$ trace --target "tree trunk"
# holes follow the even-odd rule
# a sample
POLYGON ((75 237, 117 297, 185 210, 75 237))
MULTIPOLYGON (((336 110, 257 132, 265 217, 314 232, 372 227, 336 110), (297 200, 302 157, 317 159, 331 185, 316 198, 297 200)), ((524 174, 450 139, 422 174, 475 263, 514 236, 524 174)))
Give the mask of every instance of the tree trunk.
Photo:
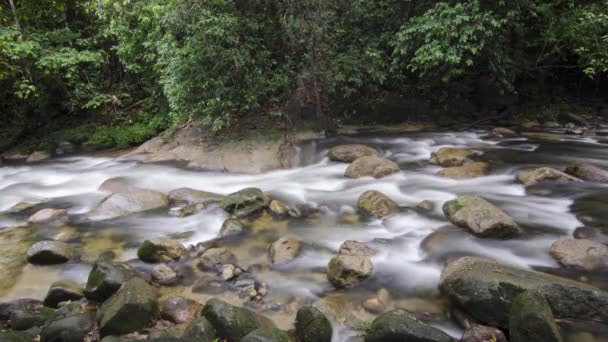
POLYGON ((8 0, 10 5, 13 16, 14 17, 15 25, 19 31, 21 30, 20 25, 17 14, 15 5, 13 0, 8 0))

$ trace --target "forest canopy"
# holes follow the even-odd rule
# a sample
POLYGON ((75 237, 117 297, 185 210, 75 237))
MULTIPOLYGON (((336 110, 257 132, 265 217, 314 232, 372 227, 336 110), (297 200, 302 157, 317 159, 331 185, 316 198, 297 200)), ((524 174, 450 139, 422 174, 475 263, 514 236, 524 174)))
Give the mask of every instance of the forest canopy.
POLYGON ((130 145, 140 141, 173 124, 197 120, 217 130, 231 125, 241 113, 263 113, 277 118, 289 116, 291 103, 311 106, 320 120, 364 104, 374 103, 388 94, 406 94, 442 103, 458 99, 476 101, 491 94, 533 100, 576 91, 576 87, 601 88, 608 71, 608 0, 592 1, 562 0, 441 1, 423 0, 33 0, 0 0, 0 112, 2 145, 39 130, 108 145, 130 145), (79 134, 67 128, 79 126, 79 134))

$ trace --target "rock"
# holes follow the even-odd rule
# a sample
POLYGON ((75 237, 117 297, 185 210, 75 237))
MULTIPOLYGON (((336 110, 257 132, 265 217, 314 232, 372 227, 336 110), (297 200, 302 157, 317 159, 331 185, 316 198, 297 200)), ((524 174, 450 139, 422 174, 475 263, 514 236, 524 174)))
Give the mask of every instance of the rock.
POLYGON ((118 291, 104 302, 98 312, 99 331, 101 336, 127 334, 138 331, 150 325, 159 316, 159 310, 156 290, 143 279, 136 277, 126 281, 118 291))
POLYGON ((412 341, 445 342, 456 342, 449 335, 418 320, 405 310, 399 309, 382 314, 373 321, 366 337, 366 342, 393 342, 412 341))
POLYGON ((328 318, 319 310, 311 306, 304 306, 299 309, 296 316, 295 325, 296 334, 300 342, 331 342, 332 340, 333 331, 332 326, 328 318))
POLYGON ((69 220, 67 212, 65 209, 57 209, 47 208, 38 211, 27 219, 27 222, 31 224, 50 224, 56 226, 65 225, 69 220))
POLYGON ((3 303, 0 304, 0 321, 4 321, 9 320, 13 312, 18 310, 27 311, 31 311, 37 309, 43 308, 43 304, 41 301, 34 299, 24 298, 22 299, 18 299, 3 303))
POLYGON ((133 187, 130 182, 128 178, 124 177, 113 177, 106 180, 99 186, 97 190, 101 192, 114 193, 128 192, 131 187, 133 187))
POLYGON ((92 312, 87 312, 53 320, 44 325, 40 334, 40 342, 83 342, 87 336, 92 333, 96 326, 96 315, 92 312))
POLYGON ((240 342, 292 342, 291 336, 285 332, 279 329, 275 328, 259 328, 247 334, 240 342))
POLYGON ((168 206, 168 197, 164 194, 160 192, 131 186, 126 189, 125 192, 117 192, 112 194, 106 198, 95 208, 87 214, 88 218, 93 221, 105 220, 129 215, 137 213, 161 208, 168 206))
POLYGON ((54 310, 46 307, 41 308, 23 309, 19 309, 15 310, 11 313, 10 320, 10 325, 13 330, 22 331, 27 330, 34 327, 41 327, 48 321, 55 318, 55 314, 54 310))
POLYGON ((189 188, 180 188, 171 191, 168 195, 169 201, 172 203, 200 204, 203 204, 205 207, 211 204, 220 203, 224 196, 220 194, 213 193, 189 188))
POLYGON ((168 265, 164 263, 160 264, 154 266, 151 273, 151 277, 152 281, 158 284, 168 286, 176 284, 179 278, 177 272, 168 265))
POLYGON ((137 254, 140 260, 147 262, 167 262, 180 259, 188 254, 187 250, 179 241, 164 237, 159 237, 148 240, 146 240, 138 247, 137 254))
POLYGON ((289 207, 285 204, 281 202, 276 200, 272 200, 269 205, 269 210, 272 216, 276 218, 281 219, 286 217, 289 216, 289 207))
POLYGON ((180 217, 184 217, 192 215, 201 211, 206 208, 203 204, 186 204, 188 205, 183 205, 175 207, 170 208, 169 210, 169 214, 173 216, 180 217))
POLYGON ((608 171, 601 168, 595 165, 588 163, 573 163, 568 165, 565 172, 579 179, 586 181, 602 183, 608 183, 608 171))
POLYGON ((514 299, 518 294, 527 290, 537 290, 547 299, 556 317, 560 319, 570 319, 604 323, 608 322, 608 293, 597 288, 574 281, 535 271, 522 269, 516 267, 500 264, 492 260, 474 257, 464 257, 451 262, 444 268, 440 280, 440 290, 445 295, 456 305, 464 310, 478 321, 484 324, 503 328, 507 328, 509 319, 508 314, 514 299))
POLYGON ((385 311, 386 309, 387 304, 385 303, 377 297, 372 297, 363 302, 363 307, 368 311, 375 314, 379 314, 385 311))
POLYGON ((549 305, 543 295, 535 291, 525 291, 514 298, 510 312, 509 323, 509 330, 511 342, 527 342, 531 341, 558 342, 562 341, 561 335, 557 326, 549 305))
POLYGON ((502 331, 496 328, 476 324, 470 327, 465 330, 460 342, 509 342, 502 331))
POLYGON ((218 248, 213 248, 209 249, 203 253, 199 259, 198 266, 201 270, 216 270, 220 266, 226 264, 236 264, 236 258, 233 253, 223 247, 218 248))
POLYGON ((339 249, 338 254, 342 255, 361 256, 372 256, 377 254, 378 252, 377 250, 363 243, 357 241, 351 240, 347 240, 341 245, 339 249))
POLYGON ((7 342, 29 342, 33 341, 31 337, 23 333, 12 331, 5 331, 1 329, 0 330, 0 341, 7 342))
POLYGON ((28 163, 43 161, 49 159, 50 159, 50 155, 48 152, 42 151, 36 151, 29 155, 29 156, 26 160, 27 164, 28 163))
POLYGON ((203 317, 199 317, 194 319, 186 329, 182 337, 187 342, 193 341, 200 342, 214 342, 218 341, 215 329, 207 319, 203 317))
POLYGON ((522 233, 521 228, 514 222, 512 218, 500 209, 481 197, 470 195, 465 195, 444 203, 443 207, 443 211, 446 217, 455 225, 465 228, 475 235, 482 237, 502 238, 506 238, 522 233))
POLYGON ((59 303, 67 301, 74 301, 83 298, 83 289, 77 284, 71 281, 57 281, 51 285, 44 300, 44 305, 53 308, 57 308, 59 303))
POLYGON ((345 176, 351 178, 371 177, 380 178, 396 173, 400 171, 399 165, 392 161, 387 159, 373 156, 365 156, 356 159, 348 166, 345 172, 345 176))
POLYGON ((55 154, 59 156, 74 153, 76 150, 75 145, 68 141, 64 141, 59 143, 55 150, 55 154))
POLYGON ((373 271, 373 265, 371 261, 368 257, 364 256, 343 255, 339 255, 331 259, 328 265, 327 272, 327 279, 337 288, 342 288, 352 286, 369 277, 373 271))
POLYGON ((47 265, 64 263, 74 257, 75 251, 71 246, 63 242, 55 241, 39 241, 30 247, 27 252, 27 259, 30 264, 47 265))
POLYGON ((427 200, 423 200, 416 205, 416 208, 422 209, 423 210, 430 211, 434 210, 435 206, 434 202, 427 200))
POLYGON ((228 195, 221 202, 221 207, 227 212, 235 217, 240 218, 246 217, 263 209, 267 204, 267 199, 264 193, 259 188, 247 188, 228 195))
POLYGON ((599 226, 593 227, 589 227, 579 227, 575 230, 573 234, 576 239, 586 239, 595 241, 608 246, 608 226, 599 226))
POLYGON ((221 274, 223 280, 226 281, 230 280, 236 277, 236 272, 237 274, 236 268, 234 265, 230 264, 224 264, 226 265, 222 265, 222 269, 221 274))
POLYGON ((468 160, 469 162, 469 157, 473 156, 476 153, 473 151, 459 148, 451 147, 443 147, 437 151, 432 153, 430 162, 437 165, 445 167, 449 167, 460 166, 464 165, 468 160))
POLYGON ((399 205, 387 196, 377 191, 371 190, 365 192, 361 194, 358 200, 358 208, 364 215, 373 216, 380 219, 385 218, 396 212, 400 209, 399 205))
POLYGON ((553 243, 551 247, 551 255, 556 259, 566 268, 573 268, 590 272, 608 268, 608 246, 591 240, 581 239, 573 239, 563 238, 553 243))
POLYGON ((555 181, 580 181, 580 180, 567 174, 552 168, 546 167, 540 168, 520 171, 517 176, 518 180, 522 183, 527 186, 535 184, 539 182, 548 180, 555 181))
POLYGON ((482 162, 474 162, 461 166, 451 167, 438 171, 437 174, 439 176, 454 179, 466 179, 479 177, 487 174, 489 168, 489 164, 482 162))
POLYGON ((276 241, 270 246, 269 255, 271 263, 276 264, 283 264, 287 263, 296 258, 299 253, 300 249, 300 242, 297 237, 292 235, 287 236, 283 237, 276 241))
POLYGON ((510 137, 517 136, 517 133, 513 130, 508 128, 502 127, 497 127, 492 130, 492 132, 493 134, 498 135, 504 137, 510 137))
POLYGON ((238 220, 233 218, 229 218, 223 222, 222 226, 219 233, 218 234, 218 238, 220 238, 230 236, 234 236, 239 235, 243 233, 245 229, 244 225, 238 220))
POLYGON ((161 318, 162 318, 177 324, 186 323, 192 321, 196 316, 202 305, 196 301, 188 298, 177 296, 170 296, 161 303, 161 318))
POLYGON ((349 144, 345 145, 339 145, 334 147, 329 150, 327 155, 331 161, 349 162, 348 163, 352 162, 360 157, 369 156, 377 157, 379 153, 376 149, 365 145, 359 144, 349 144))
POLYGON ((92 300, 99 302, 103 302, 104 301, 118 291, 121 286, 129 280, 133 278, 140 277, 139 273, 128 264, 115 262, 98 261, 93 267, 88 278, 84 293, 86 298, 92 300))
POLYGON ((251 311, 245 308, 234 306, 215 298, 209 300, 202 310, 202 316, 206 318, 212 325, 215 329, 218 337, 226 339, 230 342, 234 342, 239 341, 250 332, 260 328, 272 328, 273 324, 270 320, 251 311))

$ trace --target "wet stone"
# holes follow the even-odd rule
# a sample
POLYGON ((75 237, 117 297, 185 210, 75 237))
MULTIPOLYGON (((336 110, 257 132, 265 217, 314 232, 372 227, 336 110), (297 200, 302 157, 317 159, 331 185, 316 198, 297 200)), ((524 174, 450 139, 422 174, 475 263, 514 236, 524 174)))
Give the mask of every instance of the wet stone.
POLYGON ((188 298, 176 296, 170 296, 161 302, 161 316, 162 318, 178 324, 190 322, 196 317, 202 305, 194 300, 188 298))
POLYGON ((44 300, 44 305, 53 308, 57 308, 59 303, 69 301, 74 301, 83 298, 83 289, 77 284, 73 282, 69 281, 57 281, 51 285, 47 294, 44 300))
POLYGON ((331 342, 332 340, 333 331, 332 326, 328 318, 319 310, 311 306, 304 306, 298 310, 295 322, 296 335, 301 342, 331 342))
POLYGON ((158 284, 168 286, 177 284, 178 280, 179 280, 178 273, 174 270, 168 265, 163 263, 164 264, 159 264, 154 266, 151 273, 151 277, 152 281, 158 284))
POLYGON ((41 241, 32 245, 27 252, 27 259, 29 263, 40 265, 47 265, 64 263, 74 257, 75 253, 74 249, 69 245, 63 242, 57 241, 41 241))
POLYGON ((282 264, 287 263, 296 258, 299 253, 300 249, 300 242, 298 238, 292 235, 283 237, 276 241, 271 245, 269 253, 270 259, 273 264, 282 264))

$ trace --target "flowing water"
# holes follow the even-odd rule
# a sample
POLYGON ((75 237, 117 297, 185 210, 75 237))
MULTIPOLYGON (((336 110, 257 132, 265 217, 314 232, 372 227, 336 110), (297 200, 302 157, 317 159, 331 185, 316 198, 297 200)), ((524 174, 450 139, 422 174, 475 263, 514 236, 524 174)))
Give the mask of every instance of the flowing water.
MULTIPOLYGON (((608 139, 601 130, 593 136, 569 136, 558 134, 531 135, 508 139, 496 138, 480 130, 460 133, 422 133, 392 134, 362 133, 307 142, 300 147, 302 165, 297 168, 250 175, 195 171, 168 165, 143 164, 135 158, 119 158, 79 156, 57 159, 34 165, 15 165, 0 167, 0 213, 21 202, 42 203, 44 207, 66 208, 76 224, 67 228, 35 227, 33 240, 61 237, 82 248, 82 261, 53 266, 27 265, 0 290, 0 301, 23 297, 43 298, 52 280, 68 279, 84 283, 93 261, 101 254, 111 251, 117 260, 130 261, 142 271, 151 267, 136 260, 136 248, 144 239, 159 236, 175 236, 187 245, 214 239, 227 215, 218 207, 212 206, 194 215, 182 218, 169 215, 165 210, 93 224, 78 219, 93 208, 105 195, 96 189, 106 179, 118 176, 127 177, 134 185, 166 192, 181 186, 226 194, 248 187, 259 187, 271 196, 293 205, 304 205, 319 210, 311 219, 277 222, 265 216, 257 220, 248 236, 228 243, 243 268, 267 265, 266 252, 271 242, 290 232, 302 238, 305 246, 299 256, 289 264, 278 267, 256 267, 255 278, 268 284, 269 293, 265 301, 279 304, 271 307, 257 307, 286 330, 292 324, 297 307, 323 297, 359 319, 368 320, 374 318, 358 305, 381 287, 388 289, 392 298, 390 306, 405 308, 456 337, 463 333, 457 324, 448 318, 449 308, 439 299, 437 287, 443 264, 447 258, 463 255, 479 255, 524 267, 540 269, 587 281, 608 290, 607 274, 581 274, 561 271, 549 252, 550 245, 560 237, 571 236, 576 228, 588 224, 600 224, 608 218, 601 208, 606 206, 607 190, 605 185, 588 183, 554 183, 526 188, 516 181, 516 172, 524 167, 541 166, 563 167, 569 161, 586 161, 608 167, 608 139), (510 214, 527 232, 521 237, 509 240, 479 239, 461 230, 443 230, 448 223, 440 209, 444 202, 465 193, 482 195, 510 214), (373 258, 374 275, 360 286, 341 292, 335 292, 322 271, 344 240, 365 241, 381 252, 373 258), (343 176, 347 164, 331 162, 324 156, 328 148, 338 143, 364 143, 381 149, 387 157, 400 164, 403 172, 381 179, 348 179, 343 176), (431 153, 442 146, 457 146, 477 149, 493 167, 490 175, 470 180, 451 180, 434 176, 439 167, 427 163, 431 153), (404 207, 414 207, 423 200, 432 201, 434 210, 408 209, 383 221, 364 221, 353 219, 359 194, 371 189, 383 192, 404 207), (578 211, 573 204, 576 200, 592 195, 595 199, 578 211), (425 238, 438 230, 442 231, 422 243, 425 238)), ((211 286, 209 291, 192 291, 191 281, 174 287, 161 289, 166 294, 181 294, 203 301, 212 296, 218 296, 236 304, 244 305, 236 292, 211 286)), ((0 230, 26 225, 27 210, 22 214, 0 215, 0 230)), ((339 327, 335 340, 339 341, 356 332, 339 327)), ((192 270, 191 280, 202 277, 198 270, 192 270)), ((608 341, 607 337, 596 334, 596 341, 608 341)))

